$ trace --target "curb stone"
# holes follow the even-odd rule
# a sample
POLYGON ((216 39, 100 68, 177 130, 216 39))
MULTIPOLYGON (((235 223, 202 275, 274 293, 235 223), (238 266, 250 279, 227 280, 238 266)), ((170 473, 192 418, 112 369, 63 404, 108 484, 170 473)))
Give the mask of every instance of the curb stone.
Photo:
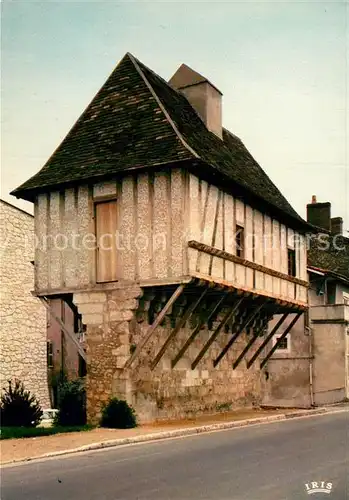
POLYGON ((348 412, 349 408, 343 408, 335 409, 332 407, 326 408, 322 408, 307 410, 302 410, 263 417, 252 418, 243 420, 217 423, 193 427, 189 427, 147 434, 101 442, 84 445, 77 448, 57 451, 44 454, 23 459, 17 459, 2 463, 1 466, 7 466, 13 464, 28 463, 26 462, 51 458, 83 452, 109 448, 132 444, 169 439, 173 438, 198 435, 199 434, 248 426, 253 425, 288 420, 294 418, 303 418, 310 417, 314 415, 348 412))

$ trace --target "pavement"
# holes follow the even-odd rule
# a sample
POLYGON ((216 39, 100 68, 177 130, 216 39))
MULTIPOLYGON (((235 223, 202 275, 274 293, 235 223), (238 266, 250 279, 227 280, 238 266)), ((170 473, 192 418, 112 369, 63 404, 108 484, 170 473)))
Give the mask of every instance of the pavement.
POLYGON ((309 417, 288 419, 264 425, 255 425, 216 432, 203 433, 182 438, 165 440, 79 453, 3 467, 1 474, 2 478, 1 496, 2 500, 149 500, 290 500, 315 499, 344 500, 349 498, 348 472, 349 468, 348 441, 349 414, 345 410, 309 417), (312 487, 312 483, 322 484, 331 494, 320 493, 309 495, 306 489, 312 487))
POLYGON ((65 433, 43 437, 5 440, 1 441, 1 463, 3 464, 78 452, 85 450, 96 449, 147 441, 181 436, 253 424, 318 413, 333 411, 332 407, 311 410, 253 409, 242 409, 209 416, 202 416, 195 419, 165 422, 145 426, 141 426, 134 429, 105 429, 99 428, 86 432, 65 433))

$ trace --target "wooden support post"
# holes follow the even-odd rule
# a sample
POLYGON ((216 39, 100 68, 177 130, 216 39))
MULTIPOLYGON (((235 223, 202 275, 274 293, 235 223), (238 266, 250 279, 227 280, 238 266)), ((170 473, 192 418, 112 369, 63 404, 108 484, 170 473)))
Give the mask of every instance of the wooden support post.
POLYGON ((86 363, 86 354, 76 337, 75 334, 69 331, 63 322, 53 311, 46 298, 41 296, 40 295, 39 299, 47 310, 51 317, 53 317, 60 326, 64 334, 69 337, 69 338, 74 344, 77 348, 78 351, 80 355, 84 360, 86 363))
POLYGON ((216 367, 225 355, 236 340, 253 320, 260 310, 264 307, 265 303, 264 301, 263 303, 258 306, 253 310, 251 312, 247 317, 238 330, 232 337, 223 349, 219 355, 213 363, 214 367, 216 367))
POLYGON ((296 315, 288 326, 279 338, 278 340, 270 351, 260 364, 260 368, 262 369, 272 355, 278 347, 278 346, 285 337, 293 327, 303 313, 304 312, 301 312, 296 315))
POLYGON ((177 363, 181 358, 184 354, 190 345, 194 340, 200 331, 203 325, 211 319, 219 308, 225 299, 229 292, 225 292, 213 308, 205 317, 195 328, 192 333, 178 353, 174 359, 171 364, 173 369, 177 363))
POLYGON ((268 321, 261 326, 261 327, 251 338, 250 340, 241 353, 233 364, 233 369, 236 369, 239 364, 249 350, 258 338, 261 331, 265 328, 268 321))
POLYGON ((201 350, 196 358, 192 363, 191 368, 194 369, 198 364, 209 348, 218 336, 221 330, 229 321, 234 315, 244 299, 240 298, 227 313, 209 339, 201 350))
POLYGON ((165 317, 165 316, 169 310, 178 298, 182 293, 186 285, 180 284, 176 289, 161 311, 152 324, 145 335, 140 341, 131 356, 125 364, 124 369, 129 368, 133 362, 139 355, 141 351, 146 344, 147 343, 157 327, 158 327, 165 317))
POLYGON ((156 367, 159 362, 164 354, 171 340, 175 338, 180 329, 184 326, 186 322, 201 302, 205 296, 209 288, 205 288, 205 289, 201 294, 198 299, 191 304, 189 306, 182 317, 179 320, 177 324, 167 338, 165 342, 156 356, 151 366, 152 371, 156 367))
POLYGON ((259 347, 252 357, 247 363, 247 368, 249 369, 252 364, 253 364, 255 360, 262 351, 266 345, 267 345, 283 323, 286 319, 290 313, 286 312, 280 319, 269 334, 268 335, 263 342, 259 347))

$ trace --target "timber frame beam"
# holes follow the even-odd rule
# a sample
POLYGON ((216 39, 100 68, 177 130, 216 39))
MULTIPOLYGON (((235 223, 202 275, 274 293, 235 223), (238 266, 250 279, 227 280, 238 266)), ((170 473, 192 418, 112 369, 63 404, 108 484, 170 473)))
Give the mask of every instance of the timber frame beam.
POLYGON ((271 340, 276 333, 289 315, 290 313, 286 312, 279 320, 272 330, 267 336, 263 342, 259 347, 251 358, 247 363, 247 368, 249 369, 262 351, 265 347, 271 340))
POLYGON ((309 284, 307 281, 300 279, 264 266, 242 258, 235 255, 227 252, 194 240, 188 241, 188 247, 198 250, 200 252, 206 253, 212 256, 218 257, 231 262, 245 266, 256 271, 262 272, 271 276, 280 278, 289 282, 303 286, 308 288, 309 284))
POLYGON ((153 323, 149 327, 147 332, 143 338, 140 341, 131 356, 127 361, 124 366, 124 370, 129 368, 134 361, 139 355, 142 350, 153 334, 157 327, 161 324, 165 317, 167 313, 179 297, 183 292, 185 288, 185 284, 180 284, 175 290, 160 312, 156 317, 153 323))
POLYGON ((260 365, 260 369, 262 369, 274 352, 275 352, 279 345, 289 332, 297 322, 300 317, 303 313, 304 312, 299 312, 293 319, 279 338, 275 344, 263 360, 260 365))
POLYGON ((185 343, 172 361, 172 368, 174 368, 178 362, 180 360, 196 337, 199 333, 202 327, 214 317, 216 313, 220 310, 225 300, 230 293, 228 292, 224 292, 214 306, 204 317, 204 318, 200 320, 185 343))
POLYGON ((261 332, 265 329, 268 324, 270 320, 270 315, 261 326, 253 335, 245 347, 236 360, 232 365, 234 370, 236 369, 242 360, 253 345, 259 337, 261 332))
POLYGON ((205 288, 203 292, 202 292, 197 300, 195 300, 190 304, 185 312, 169 335, 159 351, 151 365, 151 371, 155 368, 163 356, 167 348, 171 341, 175 338, 179 331, 185 324, 190 317, 194 312, 202 301, 207 293, 208 289, 209 288, 205 288))
POLYGON ((216 339, 224 326, 233 318, 236 312, 245 298, 241 297, 235 303, 231 309, 229 309, 217 327, 199 353, 196 358, 193 362, 191 366, 192 370, 194 370, 209 348, 216 339))
POLYGON ((243 322, 238 328, 237 332, 233 335, 229 341, 218 356, 213 362, 213 366, 216 367, 229 350, 233 344, 237 339, 250 324, 262 308, 266 305, 267 301, 263 301, 250 312, 247 316, 243 322))

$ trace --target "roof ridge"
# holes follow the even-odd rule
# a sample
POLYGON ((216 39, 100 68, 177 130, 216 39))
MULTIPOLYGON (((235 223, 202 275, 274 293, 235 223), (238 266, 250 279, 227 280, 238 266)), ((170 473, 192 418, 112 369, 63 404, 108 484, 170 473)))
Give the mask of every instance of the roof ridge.
MULTIPOLYGON (((186 149, 191 153, 197 158, 201 158, 188 144, 185 140, 172 119, 170 115, 163 104, 150 83, 144 74, 138 63, 138 61, 131 53, 127 52, 127 55, 130 59, 134 65, 136 69, 144 81, 160 108, 164 114, 167 120, 172 127, 175 133, 186 149)), ((148 67, 147 70, 152 71, 148 67)))

